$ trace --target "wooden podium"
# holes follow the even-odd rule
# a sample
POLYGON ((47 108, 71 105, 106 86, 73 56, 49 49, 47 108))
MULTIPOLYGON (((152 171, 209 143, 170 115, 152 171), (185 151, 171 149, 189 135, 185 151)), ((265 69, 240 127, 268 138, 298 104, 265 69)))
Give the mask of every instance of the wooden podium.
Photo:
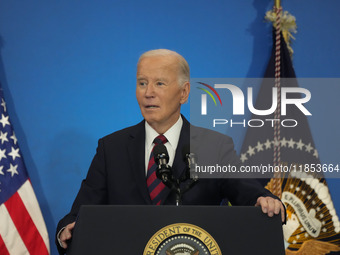
POLYGON ((271 218, 264 214, 259 207, 197 206, 110 206, 95 206, 82 206, 73 234, 73 238, 67 253, 71 255, 103 254, 132 255, 163 255, 188 254, 201 255, 205 254, 214 255, 247 255, 251 254, 268 255, 284 255, 283 235, 281 221, 281 217, 275 216, 271 218))

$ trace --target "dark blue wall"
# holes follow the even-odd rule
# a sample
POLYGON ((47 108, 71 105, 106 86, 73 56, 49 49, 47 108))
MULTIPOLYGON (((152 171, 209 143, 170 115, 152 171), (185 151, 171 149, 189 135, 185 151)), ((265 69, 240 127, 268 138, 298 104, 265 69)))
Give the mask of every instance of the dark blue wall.
MULTIPOLYGON (((190 63, 192 77, 262 77, 270 54, 271 46, 271 25, 263 21, 264 13, 272 7, 273 1, 261 0, 226 1, 211 0, 174 0, 170 1, 150 0, 146 1, 118 0, 80 1, 68 0, 50 1, 40 0, 24 1, 13 0, 0 2, 0 78, 10 114, 30 176, 50 234, 52 254, 57 254, 53 242, 55 228, 58 221, 69 209, 92 158, 99 138, 118 129, 134 124, 142 119, 135 98, 135 73, 138 56, 144 51, 155 48, 168 48, 180 52, 190 63)), ((336 0, 300 0, 296 1, 283 1, 283 7, 297 17, 298 31, 294 45, 294 65, 298 77, 340 77, 340 55, 339 46, 340 2, 336 0)), ((339 163, 339 117, 328 112, 323 112, 324 120, 310 119, 311 128, 322 162, 339 163)), ((339 110, 338 97, 333 95, 333 101, 328 100, 328 95, 320 85, 320 98, 310 103, 311 111, 318 113, 320 104, 327 104, 321 109, 331 109, 334 114, 339 110)), ((340 211, 339 180, 328 180, 336 210, 340 211)), ((242 139, 235 137, 236 147, 240 146, 242 139)), ((189 108, 186 104, 184 114, 189 115, 189 108)))

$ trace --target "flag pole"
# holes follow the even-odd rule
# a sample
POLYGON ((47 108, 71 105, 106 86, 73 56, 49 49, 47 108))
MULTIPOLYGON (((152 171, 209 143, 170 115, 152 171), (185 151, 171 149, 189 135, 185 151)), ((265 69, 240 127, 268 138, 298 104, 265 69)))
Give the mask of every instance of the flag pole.
MULTIPOLYGON (((274 114, 275 119, 281 119, 281 110, 280 112, 281 104, 281 80, 280 82, 281 74, 281 15, 282 9, 280 0, 275 0, 274 8, 276 15, 275 30, 276 28, 275 35, 275 86, 277 89, 278 94, 277 95, 277 101, 278 103, 277 108, 274 114)), ((274 143, 273 163, 274 167, 281 165, 281 152, 280 148, 281 136, 280 123, 275 122, 274 127, 274 143)), ((273 177, 274 177, 272 190, 273 194, 281 198, 282 192, 282 185, 281 178, 282 178, 280 173, 275 172, 273 177)))
POLYGON ((275 6, 277 9, 281 7, 281 0, 275 0, 275 6))

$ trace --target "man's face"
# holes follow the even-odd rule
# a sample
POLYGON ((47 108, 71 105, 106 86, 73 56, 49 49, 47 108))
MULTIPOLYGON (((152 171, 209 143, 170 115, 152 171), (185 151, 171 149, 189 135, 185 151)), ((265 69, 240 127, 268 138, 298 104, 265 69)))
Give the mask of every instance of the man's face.
POLYGON ((148 123, 159 133, 164 133, 174 124, 175 124, 179 117, 181 104, 185 103, 188 98, 190 87, 189 81, 182 86, 179 86, 178 80, 179 70, 177 59, 175 56, 168 55, 170 56, 155 56, 142 58, 137 67, 137 79, 136 96, 143 116, 148 123))

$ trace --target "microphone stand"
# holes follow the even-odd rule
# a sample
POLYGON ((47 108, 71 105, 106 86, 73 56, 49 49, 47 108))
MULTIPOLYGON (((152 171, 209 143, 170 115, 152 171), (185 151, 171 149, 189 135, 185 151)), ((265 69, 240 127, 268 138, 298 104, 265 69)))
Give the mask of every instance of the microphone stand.
POLYGON ((182 196, 196 184, 198 180, 198 176, 194 175, 194 171, 196 163, 195 161, 194 154, 187 154, 188 165, 187 163, 184 177, 177 179, 174 178, 171 167, 167 164, 169 159, 168 154, 163 152, 158 154, 155 158, 155 162, 157 163, 158 167, 156 171, 156 175, 171 191, 175 192, 176 198, 176 206, 180 206, 182 203, 182 196), (187 180, 191 180, 187 184, 183 190, 181 190, 180 185, 182 182, 186 182, 187 180), (193 178, 191 178, 190 174, 192 172, 193 178))
POLYGON ((160 165, 158 170, 156 174, 161 175, 161 179, 164 185, 168 187, 171 191, 175 192, 176 196, 176 206, 182 205, 181 204, 182 193, 180 187, 180 183, 178 179, 173 178, 172 173, 171 175, 171 170, 170 166, 166 165, 160 165), (164 168, 168 169, 167 170, 166 173, 164 173, 164 168), (163 173, 163 174, 161 173, 162 171, 163 173), (170 169, 170 173, 169 171, 170 169))
POLYGON ((198 176, 195 171, 196 163, 196 157, 194 153, 186 153, 185 156, 185 161, 187 162, 186 166, 186 170, 185 174, 182 179, 181 177, 181 182, 186 182, 184 181, 190 180, 187 184, 184 189, 181 193, 182 195, 192 188, 197 182, 198 180, 198 176))
POLYGON ((195 176, 192 179, 190 176, 190 169, 187 165, 186 173, 183 178, 179 179, 175 179, 172 175, 172 171, 170 166, 166 165, 159 165, 158 171, 157 172, 161 177, 162 182, 172 191, 175 193, 176 197, 176 206, 180 206, 182 203, 182 196, 194 186, 197 182, 199 177, 195 176), (182 191, 181 187, 180 189, 180 184, 187 181, 188 179, 189 181, 182 191))

